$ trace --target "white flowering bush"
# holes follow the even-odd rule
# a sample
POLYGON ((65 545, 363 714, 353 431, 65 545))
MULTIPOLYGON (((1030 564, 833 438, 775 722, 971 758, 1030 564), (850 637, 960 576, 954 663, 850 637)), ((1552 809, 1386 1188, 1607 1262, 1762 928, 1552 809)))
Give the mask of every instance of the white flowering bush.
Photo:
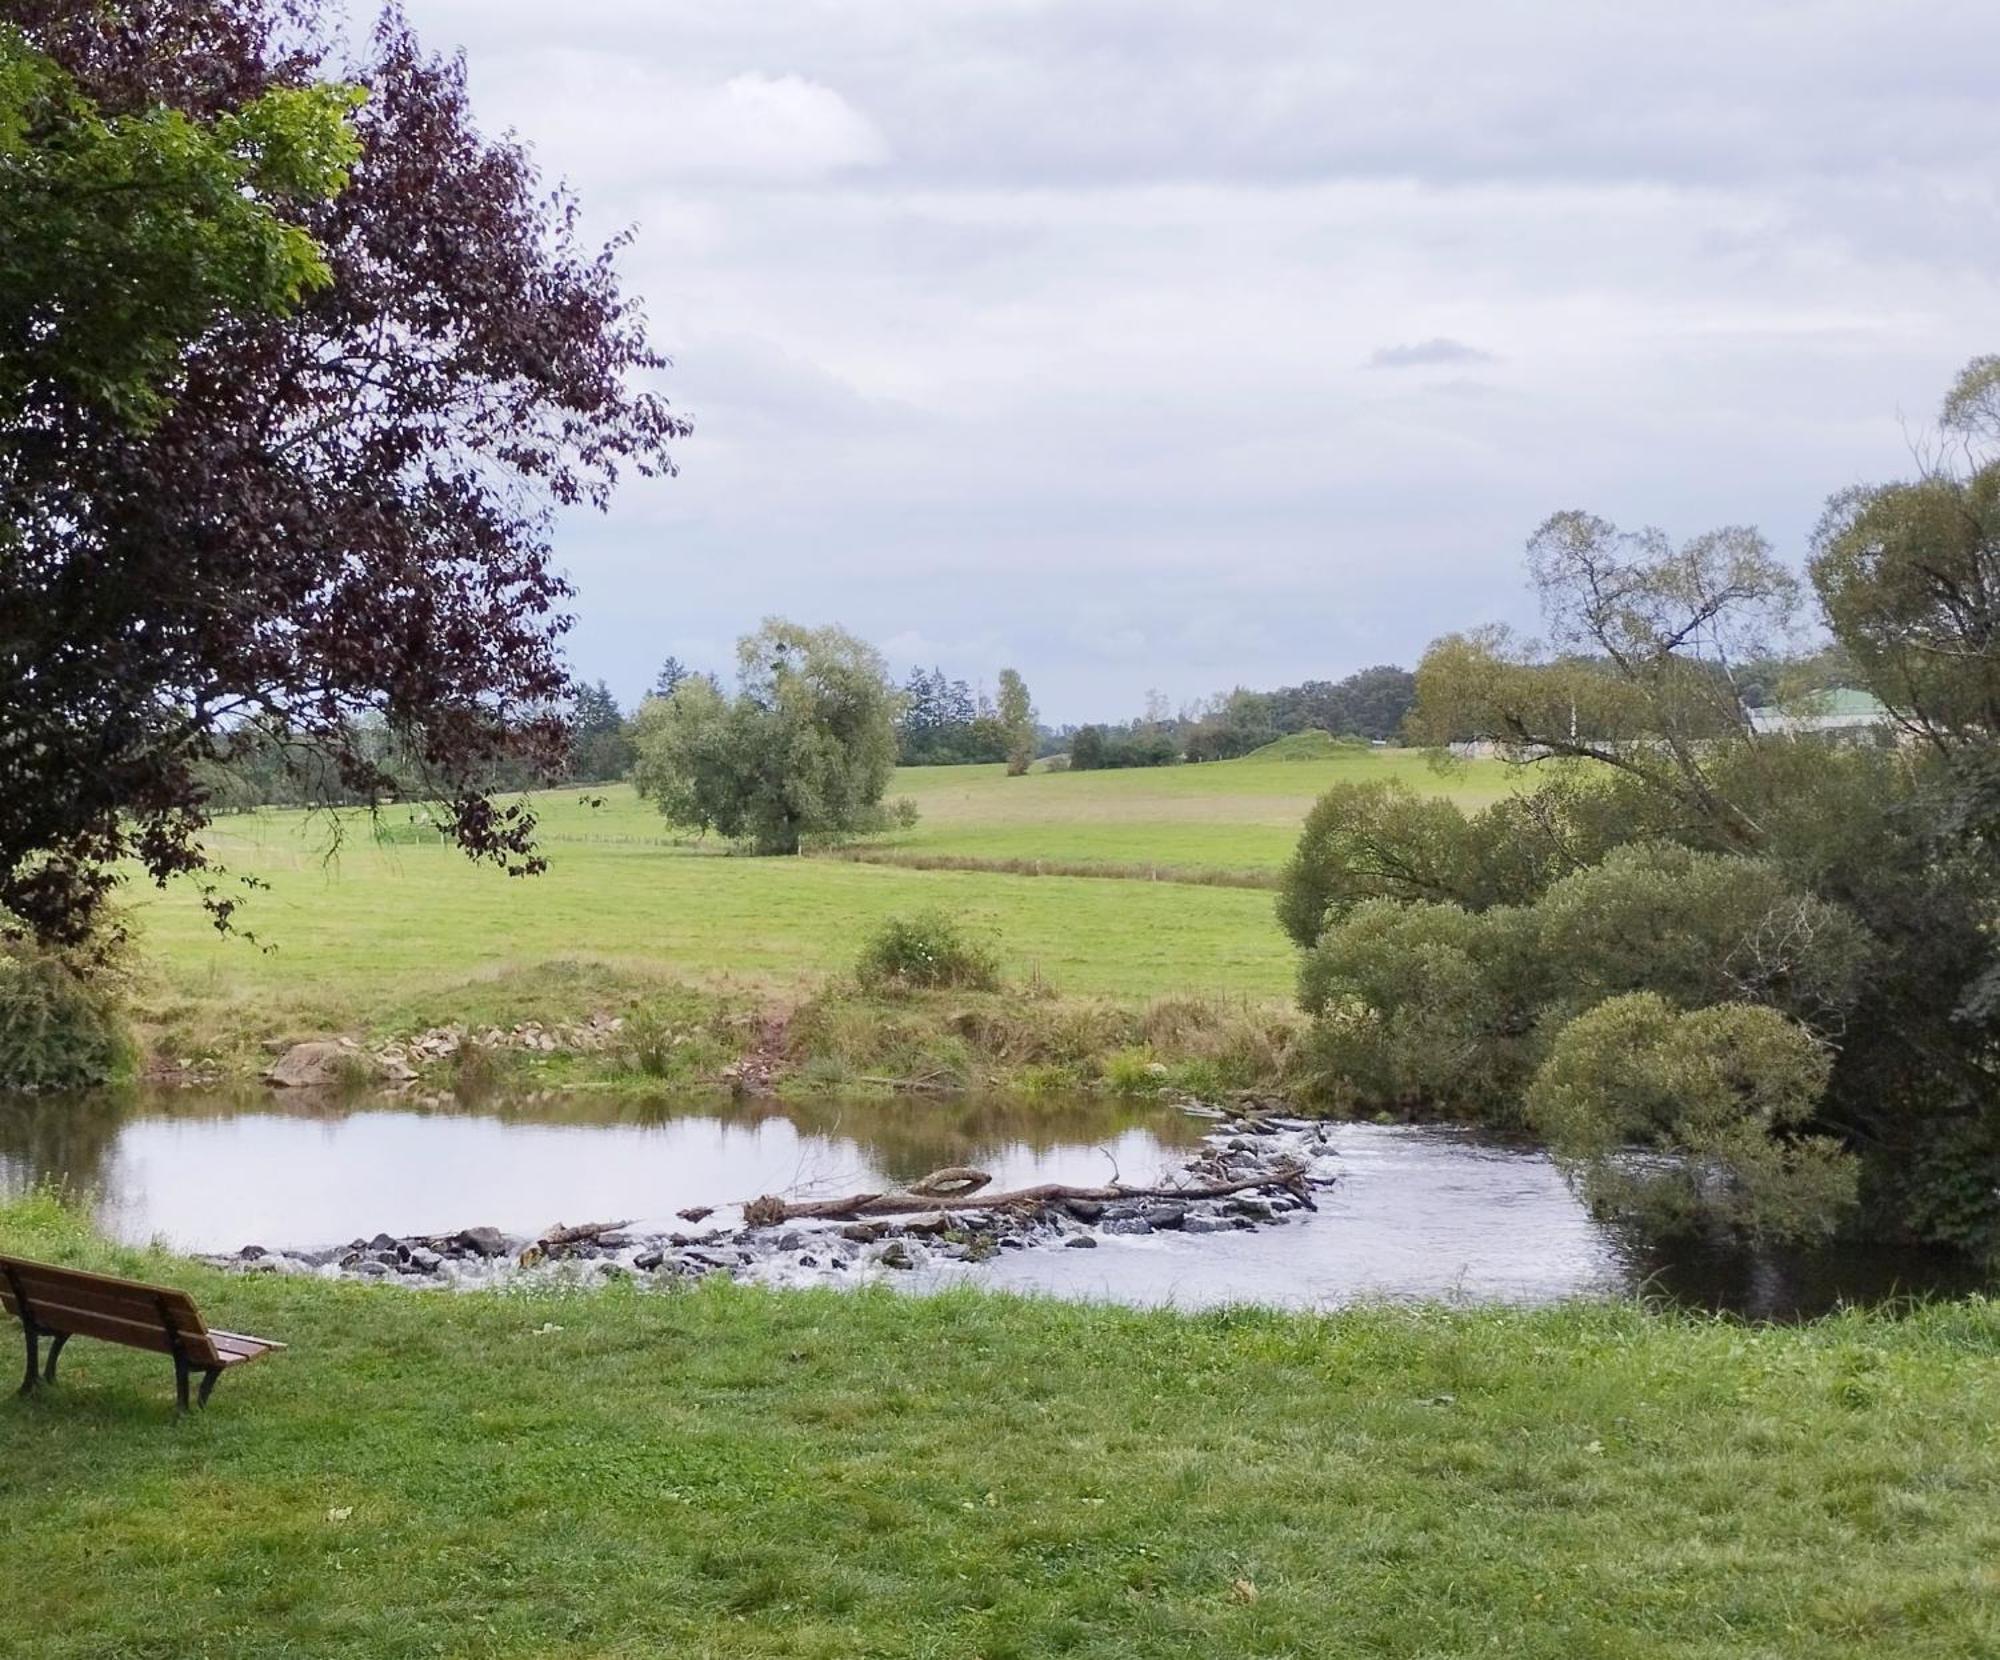
POLYGON ((954 916, 936 907, 906 916, 890 917, 866 940, 855 967, 859 983, 868 990, 953 988, 991 990, 999 984, 997 957, 991 947, 968 936, 954 916))

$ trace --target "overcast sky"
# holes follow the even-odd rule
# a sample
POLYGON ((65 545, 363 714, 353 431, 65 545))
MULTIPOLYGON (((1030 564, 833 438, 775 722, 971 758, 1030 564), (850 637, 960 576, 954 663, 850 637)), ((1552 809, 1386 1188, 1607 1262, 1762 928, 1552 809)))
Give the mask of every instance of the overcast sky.
POLYGON ((844 625, 882 646, 899 675, 919 661, 989 684, 1011 662, 1055 721, 1131 715, 1155 687, 1177 703, 1240 682, 1262 687, 1415 657, 1437 633, 1489 620, 1527 621, 1520 546, 1548 512, 1574 506, 1683 535, 1726 522, 1755 522, 1794 558, 1830 489, 1908 470, 1908 446, 1964 358, 1997 348, 2000 6, 1989 0, 1676 0, 1641 6, 1566 0, 408 0, 426 43, 465 50, 481 124, 515 130, 578 191, 598 232, 637 227, 623 270, 675 362, 666 389, 697 424, 676 480, 626 490, 609 516, 565 522, 558 552, 580 589, 572 653, 580 671, 633 698, 665 653, 724 668, 735 636, 769 613, 844 625))

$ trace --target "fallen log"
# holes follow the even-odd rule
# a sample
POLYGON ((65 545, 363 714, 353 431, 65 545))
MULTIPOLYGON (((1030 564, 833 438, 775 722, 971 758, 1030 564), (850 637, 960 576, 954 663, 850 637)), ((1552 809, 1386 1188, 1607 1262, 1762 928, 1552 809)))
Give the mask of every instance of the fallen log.
POLYGON ((1316 1208, 1308 1190, 1303 1164, 1274 1165, 1254 1174, 1226 1180, 1155 1186, 1116 1183, 1094 1186, 1048 1183, 998 1193, 968 1192, 940 1196, 922 1192, 923 1182, 906 1191, 860 1193, 837 1199, 788 1200, 776 1195, 760 1196, 743 1206, 744 1222, 755 1227, 802 1220, 861 1220, 869 1217, 950 1211, 1046 1208, 1071 1202, 1104 1203, 1146 1199, 1205 1200, 1263 1188, 1278 1188, 1299 1199, 1308 1208, 1316 1208))
POLYGON ((906 1191, 912 1194, 930 1197, 965 1196, 978 1191, 991 1184, 991 1174, 968 1167, 946 1167, 932 1172, 920 1180, 909 1185, 906 1191))
POLYGON ((631 1225, 629 1220, 596 1222, 569 1226, 558 1224, 522 1250, 518 1258, 519 1265, 525 1267, 533 1266, 551 1255, 578 1244, 594 1242, 606 1234, 616 1232, 631 1225))

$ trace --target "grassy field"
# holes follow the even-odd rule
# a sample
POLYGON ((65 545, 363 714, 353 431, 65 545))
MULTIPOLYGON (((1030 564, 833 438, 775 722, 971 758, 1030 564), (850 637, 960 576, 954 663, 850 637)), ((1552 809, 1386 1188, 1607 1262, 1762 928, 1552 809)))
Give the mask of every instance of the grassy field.
POLYGON ((1479 802, 1510 786, 1505 770, 1492 765, 1440 774, 1417 753, 1352 750, 1306 761, 1245 761, 1168 769, 1005 778, 998 767, 908 769, 891 786, 920 804, 916 829, 886 840, 890 854, 942 854, 1139 867, 1128 880, 911 869, 822 858, 753 860, 678 840, 627 786, 546 792, 533 798, 551 868, 530 881, 473 865, 402 811, 350 820, 334 857, 330 820, 281 811, 223 818, 211 840, 228 867, 271 884, 251 895, 242 920, 271 950, 215 935, 191 890, 131 889, 128 909, 142 936, 141 1008, 147 1026, 187 1045, 226 1031, 303 1035, 342 1029, 393 1030, 496 1011, 524 1017, 517 988, 551 962, 582 965, 569 983, 582 989, 615 978, 696 984, 753 997, 793 999, 852 964, 861 936, 883 917, 932 905, 954 911, 998 946, 1006 974, 1074 996, 1141 1000, 1175 995, 1277 1002, 1291 989, 1292 953, 1273 922, 1269 892, 1152 878, 1191 865, 1275 871, 1316 795, 1340 778, 1392 776, 1479 802))
POLYGON ((917 801, 923 816, 914 829, 881 839, 879 845, 923 853, 949 853, 1003 860, 1149 863, 1165 867, 1276 871, 1290 854, 1303 819, 1318 796, 1337 782, 1395 778, 1425 793, 1447 793, 1469 806, 1483 805, 1512 789, 1519 775, 1498 762, 1472 763, 1439 773, 1425 752, 1355 747, 1308 759, 1267 761, 1254 757, 1225 763, 1073 774, 1040 772, 1009 780, 1000 765, 903 769, 890 789, 917 801))
POLYGON ((0 1248, 163 1276, 191 1288, 217 1323, 288 1340, 291 1351, 224 1380, 208 1413, 173 1422, 169 1369, 159 1357, 77 1341, 55 1391, 0 1407, 0 1506, 22 1593, 0 1601, 0 1652, 53 1660, 308 1656, 595 1660, 629 1657, 1286 1657, 1729 1660, 1974 1660, 2000 1651, 2000 1307, 1987 1302, 1768 1330, 1591 1305, 1535 1313, 1362 1310, 1320 1319, 1247 1311, 1195 1316, 981 1297, 751 1292, 431 1295, 321 1282, 240 1279, 102 1247, 44 1200, 0 1210, 0 1248))

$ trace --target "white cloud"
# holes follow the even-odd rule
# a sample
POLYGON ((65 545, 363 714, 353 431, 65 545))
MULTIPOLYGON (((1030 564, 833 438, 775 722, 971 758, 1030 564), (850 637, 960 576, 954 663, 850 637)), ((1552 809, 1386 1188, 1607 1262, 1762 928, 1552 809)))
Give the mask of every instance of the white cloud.
POLYGON ((795 73, 742 72, 706 81, 665 61, 574 47, 468 65, 481 114, 517 129, 555 170, 611 190, 668 183, 734 186, 798 185, 888 163, 890 148, 874 122, 832 87, 795 73))

